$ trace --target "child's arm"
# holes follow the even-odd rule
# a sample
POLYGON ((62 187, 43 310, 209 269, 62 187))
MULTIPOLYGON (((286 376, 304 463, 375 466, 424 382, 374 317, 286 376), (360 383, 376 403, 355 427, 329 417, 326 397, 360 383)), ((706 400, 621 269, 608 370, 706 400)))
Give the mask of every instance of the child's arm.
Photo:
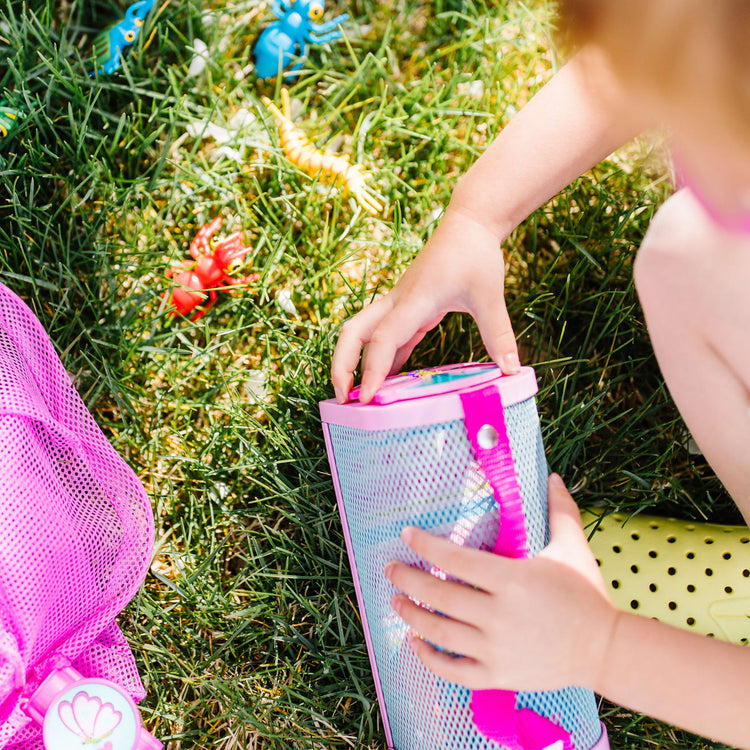
POLYGON ((450 311, 469 312, 476 320, 490 356, 506 373, 518 370, 516 342, 503 300, 504 264, 500 245, 515 227, 537 207, 640 130, 642 125, 614 105, 624 98, 613 83, 604 82, 603 66, 588 52, 568 63, 512 120, 458 184, 439 227, 391 292, 373 303, 344 324, 333 358, 332 377, 338 400, 343 401, 351 386, 362 348, 366 345, 360 401, 368 401, 390 371, 398 371, 420 339, 450 311))
POLYGON ((427 666, 443 678, 476 689, 495 688, 530 691, 554 689, 573 684, 589 688, 616 703, 738 748, 750 748, 750 650, 617 610, 606 597, 604 585, 584 533, 577 507, 559 478, 552 475, 549 486, 551 542, 538 556, 529 560, 515 560, 461 547, 417 529, 407 529, 402 536, 415 552, 445 572, 477 588, 446 581, 400 563, 389 563, 385 572, 399 590, 448 617, 433 614, 402 595, 394 596, 394 606, 402 618, 427 640, 412 639, 412 647, 427 666), (432 648, 427 641, 466 657, 458 659, 432 648))
POLYGON ((675 628, 655 620, 622 612, 603 659, 599 681, 593 689, 613 702, 739 749, 750 748, 750 651, 747 647, 734 645, 675 628))

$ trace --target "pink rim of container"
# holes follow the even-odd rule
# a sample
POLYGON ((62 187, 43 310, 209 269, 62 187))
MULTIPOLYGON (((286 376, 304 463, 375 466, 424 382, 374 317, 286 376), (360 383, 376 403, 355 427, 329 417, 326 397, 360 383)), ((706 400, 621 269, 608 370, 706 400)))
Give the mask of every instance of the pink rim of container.
MULTIPOLYGON (((322 422, 367 430, 396 429, 412 426, 416 424, 432 424, 462 419, 464 415, 459 391, 479 389, 491 383, 498 386, 505 406, 519 403, 535 395, 538 389, 535 373, 531 367, 522 367, 517 375, 504 375, 497 367, 487 363, 477 363, 468 365, 455 365, 396 376, 385 383, 383 388, 376 393, 372 403, 362 404, 354 400, 342 405, 334 399, 320 402, 320 410, 322 422), (452 373, 460 370, 462 376, 434 385, 422 385, 418 378, 420 372, 431 373, 452 373), (476 375, 467 375, 466 370, 476 369, 476 375), (388 409, 381 408, 387 403, 388 409)), ((356 397, 356 388, 349 397, 356 397)))

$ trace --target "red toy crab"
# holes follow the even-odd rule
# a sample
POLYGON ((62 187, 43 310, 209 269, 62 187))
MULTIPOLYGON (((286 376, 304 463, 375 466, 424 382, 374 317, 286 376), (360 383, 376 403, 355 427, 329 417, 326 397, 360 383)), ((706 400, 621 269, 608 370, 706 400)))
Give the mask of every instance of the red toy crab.
POLYGON ((217 299, 217 290, 229 287, 252 283, 259 279, 259 274, 255 273, 237 278, 230 276, 227 272, 234 264, 242 260, 253 248, 244 246, 241 231, 236 232, 220 240, 213 240, 212 237, 221 224, 221 218, 217 217, 199 230, 189 249, 193 261, 183 261, 180 265, 168 270, 166 276, 173 279, 176 285, 165 293, 172 315, 186 315, 195 309, 199 308, 190 320, 195 321, 204 315, 217 299))

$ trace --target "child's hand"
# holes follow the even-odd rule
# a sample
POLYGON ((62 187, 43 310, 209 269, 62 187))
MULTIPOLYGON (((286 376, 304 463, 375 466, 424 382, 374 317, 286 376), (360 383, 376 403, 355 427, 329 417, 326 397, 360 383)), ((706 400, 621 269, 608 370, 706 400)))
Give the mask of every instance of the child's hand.
POLYGON ((551 542, 538 556, 528 560, 513 560, 482 551, 461 547, 416 528, 406 528, 401 537, 416 552, 444 572, 477 588, 438 579, 430 574, 395 561, 386 566, 386 575, 404 594, 395 595, 393 605, 399 615, 425 639, 413 638, 412 646, 423 663, 441 677, 473 689, 550 690, 574 684, 596 690, 601 666, 619 613, 607 598, 598 567, 587 542, 576 505, 558 475, 551 475, 549 483, 551 542), (427 641, 465 657, 460 659, 434 649, 427 641), (411 601, 419 601, 445 616, 433 613, 411 601))
POLYGON ((449 207, 436 231, 389 294, 375 301, 344 324, 333 356, 332 377, 337 399, 343 404, 353 384, 353 377, 363 346, 367 347, 363 360, 360 402, 369 402, 388 374, 398 372, 417 344, 449 311, 469 312, 476 321, 490 357, 508 374, 518 371, 520 365, 514 336, 503 298, 504 263, 499 239, 495 234, 464 212, 449 207))

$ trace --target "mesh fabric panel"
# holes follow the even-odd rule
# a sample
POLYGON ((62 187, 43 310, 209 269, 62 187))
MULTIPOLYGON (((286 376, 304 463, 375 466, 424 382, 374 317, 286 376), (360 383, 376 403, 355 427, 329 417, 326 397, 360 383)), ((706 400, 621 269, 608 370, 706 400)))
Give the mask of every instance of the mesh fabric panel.
POLYGON ((20 299, 0 283, 0 442, 3 452, 3 470, 0 474, 0 747, 34 748, 39 742, 40 730, 20 707, 51 669, 71 664, 87 677, 104 677, 120 685, 137 701, 144 693, 130 649, 114 621, 141 584, 150 562, 154 531, 150 505, 140 482, 105 438, 75 390, 42 326, 20 299))
MULTIPOLYGON (((502 746, 480 734, 472 720, 470 690, 440 679, 424 667, 407 643, 412 633, 389 603, 396 590, 383 574, 384 565, 394 558, 423 569, 429 569, 398 537, 404 525, 420 526, 464 546, 490 550, 497 536, 499 520, 497 506, 490 487, 473 456, 463 419, 444 423, 392 430, 373 431, 328 424, 335 469, 338 477, 370 638, 379 676, 394 747, 398 750, 499 750, 502 746)), ((530 554, 538 553, 547 544, 547 469, 534 399, 505 408, 505 419, 523 500, 530 554)), ((569 730, 576 750, 585 750, 595 744, 602 733, 594 696, 589 690, 569 688, 560 691, 517 694, 517 708, 530 708, 569 730)))

